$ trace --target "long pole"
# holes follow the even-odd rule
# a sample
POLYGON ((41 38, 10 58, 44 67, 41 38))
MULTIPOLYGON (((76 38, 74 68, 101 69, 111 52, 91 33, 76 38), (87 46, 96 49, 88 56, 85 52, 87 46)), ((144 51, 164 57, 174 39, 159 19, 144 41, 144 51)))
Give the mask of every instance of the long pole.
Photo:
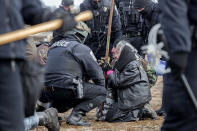
MULTIPOLYGON (((11 32, 0 35, 0 45, 4 45, 4 44, 19 40, 23 39, 31 35, 42 32, 48 31, 55 30, 61 27, 62 25, 62 21, 61 19, 58 19, 54 20, 50 20, 52 21, 42 23, 37 25, 31 26, 26 28, 11 32)), ((85 11, 83 12, 82 12, 76 16, 75 17, 75 21, 77 22, 81 21, 85 21, 91 19, 93 15, 91 11, 85 11)))
MULTIPOLYGON (((114 0, 111 0, 110 14, 109 21, 108 25, 109 25, 108 29, 107 40, 106 48, 105 61, 106 62, 109 64, 109 46, 110 42, 111 32, 112 21, 114 8, 114 0)), ((102 102, 101 105, 101 110, 100 108, 101 112, 100 111, 101 115, 102 116, 103 116, 103 112, 102 112, 104 108, 104 102, 102 102)), ((108 85, 107 86, 107 82, 105 85, 106 89, 108 85)), ((106 77, 106 73, 104 73, 105 79, 106 77)), ((105 81, 107 81, 106 78, 105 81)))
POLYGON ((114 0, 111 0, 110 16, 109 19, 108 26, 109 24, 107 38, 106 51, 105 58, 105 62, 109 63, 109 47, 111 35, 111 31, 112 23, 113 16, 114 6, 114 0))
POLYGON ((180 77, 181 75, 181 79, 185 87, 192 102, 194 106, 196 111, 197 111, 197 101, 195 96, 190 85, 189 84, 187 79, 185 75, 186 74, 181 73, 180 77))

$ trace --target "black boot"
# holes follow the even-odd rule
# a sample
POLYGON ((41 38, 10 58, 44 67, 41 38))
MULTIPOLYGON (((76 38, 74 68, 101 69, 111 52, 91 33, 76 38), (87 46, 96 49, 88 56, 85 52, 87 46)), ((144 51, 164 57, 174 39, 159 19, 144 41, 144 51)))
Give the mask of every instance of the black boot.
POLYGON ((148 102, 147 104, 145 104, 143 109, 142 110, 142 118, 150 118, 154 120, 158 119, 157 118, 157 114, 152 108, 148 102))
POLYGON ((160 116, 166 116, 166 114, 162 106, 160 109, 156 110, 157 115, 160 116))
POLYGON ((67 121, 67 124, 79 126, 89 126, 92 125, 88 122, 83 121, 82 116, 83 113, 81 112, 75 112, 73 111, 67 119, 66 123, 67 121))
POLYGON ((38 100, 37 103, 36 111, 39 112, 41 112, 47 109, 51 106, 51 103, 49 102, 45 103, 38 100))
POLYGON ((37 113, 39 118, 39 124, 40 126, 44 126, 49 129, 47 130, 49 131, 59 131, 60 128, 58 118, 58 113, 56 109, 54 108, 50 108, 48 109, 43 112, 39 112, 37 113))

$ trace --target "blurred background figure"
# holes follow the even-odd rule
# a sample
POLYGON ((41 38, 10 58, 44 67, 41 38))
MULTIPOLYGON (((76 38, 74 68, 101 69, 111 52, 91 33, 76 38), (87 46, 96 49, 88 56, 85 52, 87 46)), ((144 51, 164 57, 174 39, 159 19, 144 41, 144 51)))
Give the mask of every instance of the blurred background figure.
POLYGON ((197 123, 197 113, 196 109, 190 98, 188 93, 182 80, 182 76, 185 75, 188 82, 191 87, 191 89, 195 96, 195 100, 197 97, 197 87, 196 89, 197 83, 197 62, 196 58, 197 54, 197 17, 196 13, 197 7, 197 0, 160 0, 162 12, 161 22, 165 37, 166 37, 169 56, 170 56, 170 60, 167 62, 167 66, 171 68, 172 71, 164 76, 163 100, 163 104, 166 114, 167 114, 164 121, 163 125, 161 129, 163 131, 175 130, 184 131, 195 131, 197 123))
MULTIPOLYGON (((23 88, 21 71, 23 70, 22 66, 25 62, 25 58, 26 42, 25 40, 22 40, 14 42, 1 46, 0 47, 0 77, 1 75, 0 84, 0 129, 4 131, 24 131, 24 122, 23 124, 24 116, 24 109, 23 88)), ((75 25, 74 18, 62 12, 57 11, 53 13, 47 8, 43 8, 39 0, 30 1, 14 0, 16 1, 6 0, 0 0, 0 14, 2 19, 0 21, 0 34, 2 34, 13 31, 19 29, 24 28, 25 24, 34 25, 46 21, 53 19, 59 18, 63 18, 63 24, 62 29, 67 30, 72 29, 75 25)))
MULTIPOLYGON (((93 19, 90 20, 86 22, 86 23, 91 30, 91 34, 90 34, 85 43, 86 45, 90 47, 98 60, 105 56, 107 39, 108 24, 109 20, 110 11, 111 1, 109 0, 85 0, 83 1, 85 2, 81 3, 80 8, 81 11, 87 10, 91 10, 93 13, 93 19)), ((111 43, 115 42, 114 41, 122 36, 121 27, 120 16, 116 7, 115 5, 113 16, 112 26, 111 39, 110 43, 111 43)), ((112 46, 112 45, 113 44, 110 44, 110 50, 112 46)))

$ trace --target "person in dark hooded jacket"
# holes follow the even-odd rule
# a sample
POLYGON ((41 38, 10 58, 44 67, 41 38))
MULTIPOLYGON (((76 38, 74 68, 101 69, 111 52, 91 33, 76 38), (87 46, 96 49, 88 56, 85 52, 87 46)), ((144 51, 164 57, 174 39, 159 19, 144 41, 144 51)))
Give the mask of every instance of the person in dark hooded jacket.
POLYGON ((124 40, 122 40, 115 42, 113 46, 112 51, 114 59, 113 70, 111 70, 107 71, 108 91, 107 89, 108 93, 106 100, 104 104, 104 110, 103 114, 105 114, 105 116, 99 116, 99 112, 98 115, 98 120, 103 120, 111 122, 121 122, 136 121, 143 117, 149 117, 153 119, 156 119, 157 117, 156 113, 153 111, 149 104, 149 102, 151 99, 150 87, 146 73, 139 59, 138 60, 139 56, 137 53, 136 49, 132 46, 128 42, 124 40))
MULTIPOLYGON (((23 123, 24 115, 24 102, 23 93, 22 78, 21 71, 24 70, 21 65, 23 65, 25 60, 26 40, 21 40, 13 42, 0 46, 0 77, 1 75, 0 84, 0 130, 5 131, 24 131, 24 121, 23 123)), ((71 29, 75 26, 75 22, 73 17, 67 15, 61 11, 56 11, 52 13, 49 8, 43 8, 41 2, 38 0, 0 0, 0 17, 1 15, 0 24, 0 34, 11 32, 25 27, 25 24, 32 25, 38 24, 42 22, 46 22, 46 21, 59 18, 63 18, 63 23, 62 30, 67 31, 65 30, 71 29)))

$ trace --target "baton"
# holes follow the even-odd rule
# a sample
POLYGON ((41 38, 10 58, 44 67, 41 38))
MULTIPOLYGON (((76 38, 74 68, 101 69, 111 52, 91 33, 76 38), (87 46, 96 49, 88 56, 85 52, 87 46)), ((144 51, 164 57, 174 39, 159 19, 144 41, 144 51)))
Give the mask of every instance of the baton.
MULTIPOLYGON (((0 35, 0 45, 2 45, 19 40, 23 39, 31 35, 42 32, 50 31, 55 30, 61 27, 63 22, 61 19, 55 19, 57 20, 53 20, 36 25, 32 26, 22 29, 7 33, 0 35)), ((90 11, 85 11, 80 13, 74 18, 76 22, 82 21, 86 21, 92 18, 93 16, 92 12, 90 11)))
POLYGON ((185 74, 184 75, 182 72, 180 76, 183 83, 189 95, 189 97, 190 97, 193 104, 197 112, 197 101, 195 96, 191 88, 191 86, 190 86, 186 77, 185 74))

